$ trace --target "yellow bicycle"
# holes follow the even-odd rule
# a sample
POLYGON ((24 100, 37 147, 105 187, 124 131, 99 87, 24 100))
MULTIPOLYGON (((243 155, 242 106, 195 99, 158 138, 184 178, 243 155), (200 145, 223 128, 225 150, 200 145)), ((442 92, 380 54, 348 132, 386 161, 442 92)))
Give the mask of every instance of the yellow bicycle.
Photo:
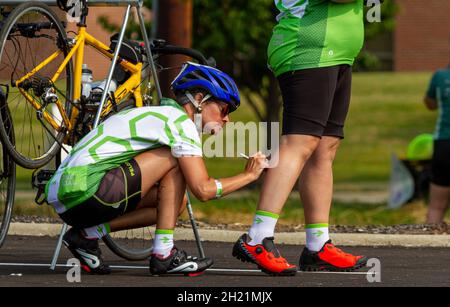
MULTIPOLYGON (((21 4, 8 13, 0 11, 0 134, 1 145, 0 152, 3 156, 1 180, 7 193, 1 193, 5 199, 6 209, 0 208, 0 246, 7 232, 14 200, 15 174, 15 166, 13 161, 25 168, 38 169, 50 162, 53 157, 60 158, 59 152, 63 144, 74 145, 93 128, 99 106, 99 99, 104 93, 106 87, 96 86, 102 91, 85 91, 83 76, 83 59, 85 46, 90 46, 109 59, 113 59, 118 37, 113 36, 109 47, 96 39, 86 31, 85 19, 88 11, 84 12, 78 25, 78 30, 72 37, 68 37, 64 24, 60 21, 60 17, 45 4, 35 1, 21 4)), ((150 57, 144 47, 133 41, 125 40, 120 49, 114 77, 118 87, 113 91, 107 90, 108 98, 100 116, 100 120, 126 108, 150 105, 153 96, 161 97, 156 77, 151 84, 149 78, 163 71, 182 67, 165 67, 161 62, 165 56, 181 55, 203 64, 215 66, 214 59, 207 59, 197 50, 170 45, 161 39, 153 41, 150 57)), ((104 241, 114 253, 128 260, 139 260, 148 258, 151 248, 151 235, 148 227, 113 236, 105 236, 104 241)), ((54 171, 40 170, 33 179, 33 185, 41 190, 46 181, 51 177, 54 171)), ((121 1, 131 3, 131 0, 121 1)))
POLYGON ((132 41, 126 41, 121 47, 114 74, 116 89, 98 87, 96 92, 84 94, 82 86, 83 60, 86 45, 90 46, 107 58, 113 59, 116 41, 112 40, 109 46, 101 42, 87 32, 86 23, 87 5, 77 26, 78 30, 69 37, 63 24, 57 14, 45 4, 34 1, 24 3, 17 7, 2 21, 0 35, 0 109, 8 109, 9 118, 1 115, 7 112, 0 112, 0 139, 4 147, 15 162, 25 168, 36 169, 46 165, 59 151, 62 144, 73 145, 92 129, 95 118, 103 91, 108 91, 106 101, 101 113, 100 120, 127 107, 139 107, 150 104, 151 98, 149 59, 146 54, 144 46, 132 41), (15 138, 11 138, 10 126, 14 126, 15 138))

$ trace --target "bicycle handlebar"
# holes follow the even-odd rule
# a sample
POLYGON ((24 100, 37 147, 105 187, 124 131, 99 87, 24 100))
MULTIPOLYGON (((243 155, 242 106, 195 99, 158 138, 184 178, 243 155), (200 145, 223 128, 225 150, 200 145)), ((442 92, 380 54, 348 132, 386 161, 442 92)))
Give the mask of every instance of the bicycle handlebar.
POLYGON ((199 51, 194 49, 178 46, 166 44, 165 41, 159 40, 154 40, 151 46, 151 50, 153 55, 184 55, 192 58, 198 61, 200 64, 215 67, 216 63, 215 59, 211 57, 208 59, 199 51))

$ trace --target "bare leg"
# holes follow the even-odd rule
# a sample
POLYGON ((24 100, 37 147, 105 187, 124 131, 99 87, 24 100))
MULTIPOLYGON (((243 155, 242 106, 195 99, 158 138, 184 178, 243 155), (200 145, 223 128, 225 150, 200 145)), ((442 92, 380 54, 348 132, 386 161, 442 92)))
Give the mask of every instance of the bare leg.
POLYGON ((183 201, 185 193, 186 187, 185 181, 180 168, 178 166, 174 168, 162 179, 158 188, 158 201, 157 224, 157 229, 174 229, 176 224, 177 217, 184 206, 183 201))
POLYGON ((328 223, 330 210, 332 201, 333 187, 333 176, 332 165, 338 148, 340 144, 340 139, 335 137, 328 137, 324 136, 321 140, 316 150, 306 164, 303 170, 300 178, 299 187, 300 194, 304 208, 306 224, 328 223))
POLYGON ((186 202, 182 202, 185 189, 184 179, 178 168, 178 161, 173 157, 169 148, 164 147, 145 152, 135 157, 135 159, 141 170, 141 194, 144 195, 136 210, 110 221, 111 232, 148 226, 156 224, 158 215, 162 213, 162 219, 167 219, 170 221, 161 221, 162 227, 171 226, 171 230, 175 225, 176 217, 182 212, 186 202), (162 196, 161 192, 171 194, 162 196), (159 181, 159 186, 155 188, 155 184, 159 181))
POLYGON ((258 210, 268 211, 276 214, 280 213, 285 203, 295 184, 297 179, 305 164, 319 143, 320 138, 306 135, 284 135, 281 139, 279 154, 279 164, 274 168, 268 169, 262 188, 261 195, 258 206, 258 210))
POLYGON ((430 200, 428 212, 427 217, 427 223, 443 223, 445 213, 448 208, 450 201, 450 188, 441 186, 431 183, 430 186, 430 200))
POLYGON ((142 199, 135 211, 130 212, 115 219, 110 222, 110 226, 111 232, 119 231, 121 230, 132 229, 150 226, 156 224, 157 210, 157 187, 153 187, 142 199))

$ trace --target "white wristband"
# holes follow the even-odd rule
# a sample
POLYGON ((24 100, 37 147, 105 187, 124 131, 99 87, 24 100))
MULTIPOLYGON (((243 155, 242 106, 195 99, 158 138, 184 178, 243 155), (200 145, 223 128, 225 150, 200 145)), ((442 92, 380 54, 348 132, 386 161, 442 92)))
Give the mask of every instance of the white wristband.
POLYGON ((215 180, 216 188, 216 199, 220 198, 222 195, 223 190, 222 185, 222 184, 219 180, 215 180))

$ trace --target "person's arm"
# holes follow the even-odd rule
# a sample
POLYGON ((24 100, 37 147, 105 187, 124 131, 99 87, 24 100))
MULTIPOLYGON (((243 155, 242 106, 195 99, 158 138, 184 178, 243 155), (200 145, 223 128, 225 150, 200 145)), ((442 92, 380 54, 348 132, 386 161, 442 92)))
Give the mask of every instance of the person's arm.
POLYGON ((438 108, 438 104, 436 100, 430 97, 426 96, 425 95, 424 102, 426 106, 429 110, 436 110, 438 108))
MULTIPOLYGON (((179 157, 178 161, 188 187, 197 199, 203 202, 212 199, 216 198, 217 187, 214 179, 209 176, 204 162, 202 157, 179 157)), ((232 177, 216 179, 222 183, 222 195, 226 195, 243 187, 259 178, 264 169, 268 166, 264 155, 256 155, 248 160, 245 171, 242 173, 232 177)))

